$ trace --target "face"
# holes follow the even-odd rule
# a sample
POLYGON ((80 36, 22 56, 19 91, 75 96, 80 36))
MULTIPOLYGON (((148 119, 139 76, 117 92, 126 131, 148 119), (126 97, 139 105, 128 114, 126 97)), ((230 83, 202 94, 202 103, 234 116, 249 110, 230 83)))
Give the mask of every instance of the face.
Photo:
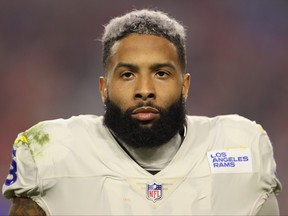
MULTIPOLYGON (((136 106, 140 103, 145 103, 150 102, 163 109, 166 109, 182 97, 187 98, 190 81, 188 74, 184 74, 181 68, 176 47, 169 41, 161 37, 150 35, 139 35, 133 34, 115 43, 111 50, 111 55, 106 69, 107 77, 100 77, 100 90, 104 104, 109 95, 109 100, 118 106, 123 113, 130 108, 136 106)), ((156 108, 144 105, 139 108, 135 108, 132 112, 132 118, 138 121, 144 127, 151 127, 155 121, 160 117, 159 112, 156 108)))
POLYGON ((106 69, 107 77, 100 77, 100 90, 102 95, 102 99, 106 106, 106 110, 104 118, 104 123, 116 134, 119 139, 134 147, 152 147, 161 145, 168 141, 178 132, 182 129, 185 121, 185 111, 184 102, 188 94, 189 82, 189 75, 182 72, 178 57, 176 48, 172 43, 165 39, 160 37, 148 35, 131 35, 119 41, 112 47, 110 60, 106 69))

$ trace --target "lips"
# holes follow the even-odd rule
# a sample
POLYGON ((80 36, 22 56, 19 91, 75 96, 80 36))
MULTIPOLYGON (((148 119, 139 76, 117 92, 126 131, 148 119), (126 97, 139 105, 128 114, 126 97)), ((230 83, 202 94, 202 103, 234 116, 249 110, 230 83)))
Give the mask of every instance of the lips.
POLYGON ((148 106, 143 106, 145 107, 136 108, 132 113, 132 118, 136 119, 140 121, 151 121, 159 117, 159 111, 155 108, 148 106))

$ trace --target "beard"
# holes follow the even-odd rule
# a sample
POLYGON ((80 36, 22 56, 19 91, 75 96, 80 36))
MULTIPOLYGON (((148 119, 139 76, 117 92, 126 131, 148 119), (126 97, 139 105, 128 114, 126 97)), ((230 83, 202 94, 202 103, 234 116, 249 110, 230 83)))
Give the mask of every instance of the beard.
POLYGON ((150 102, 140 102, 135 106, 128 109, 124 112, 114 103, 108 97, 105 103, 106 107, 106 111, 104 115, 104 124, 112 131, 116 138, 135 148, 151 148, 163 145, 165 143, 166 143, 178 133, 182 130, 185 123, 185 113, 186 115, 184 98, 181 96, 176 102, 172 104, 166 109, 157 106, 150 102), (148 106, 156 108, 159 111, 160 117, 152 122, 152 126, 149 127, 141 126, 141 122, 131 117, 133 110, 143 106, 148 106))

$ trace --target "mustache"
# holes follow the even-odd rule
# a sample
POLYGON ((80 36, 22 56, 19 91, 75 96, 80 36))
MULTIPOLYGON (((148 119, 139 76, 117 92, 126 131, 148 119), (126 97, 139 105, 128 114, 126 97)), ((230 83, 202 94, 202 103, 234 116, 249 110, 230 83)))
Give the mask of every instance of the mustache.
POLYGON ((162 108, 154 104, 153 102, 149 101, 142 101, 136 104, 136 105, 131 107, 126 110, 127 115, 128 114, 132 114, 132 112, 136 109, 143 107, 151 107, 158 110, 161 113, 163 113, 165 110, 162 108))

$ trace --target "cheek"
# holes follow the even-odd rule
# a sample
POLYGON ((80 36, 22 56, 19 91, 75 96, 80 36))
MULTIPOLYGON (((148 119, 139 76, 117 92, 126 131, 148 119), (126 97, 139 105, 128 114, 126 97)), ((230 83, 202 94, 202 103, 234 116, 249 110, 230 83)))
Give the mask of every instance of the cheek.
POLYGON ((130 102, 132 97, 132 93, 130 89, 129 91, 129 88, 122 88, 118 87, 115 85, 112 86, 114 87, 108 88, 108 96, 111 102, 115 103, 116 105, 120 107, 122 111, 126 110, 129 106, 129 102, 130 102))
POLYGON ((178 87, 180 86, 178 85, 171 86, 164 88, 158 88, 156 97, 157 99, 155 100, 159 103, 157 105, 164 107, 167 107, 179 100, 180 97, 182 97, 182 89, 178 87))

